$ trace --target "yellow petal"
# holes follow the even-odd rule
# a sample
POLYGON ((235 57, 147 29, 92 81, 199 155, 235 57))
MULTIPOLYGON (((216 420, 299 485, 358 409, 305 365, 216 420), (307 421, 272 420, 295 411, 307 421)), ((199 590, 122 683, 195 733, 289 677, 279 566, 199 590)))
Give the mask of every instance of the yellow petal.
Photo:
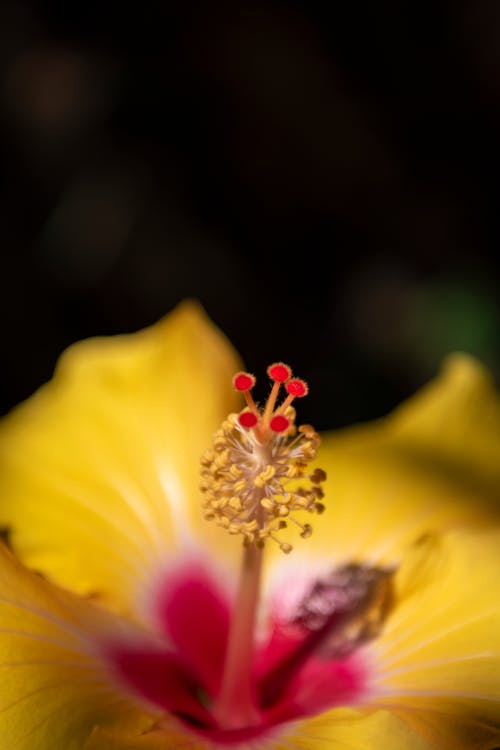
POLYGON ((325 514, 314 522, 314 536, 307 544, 319 551, 327 550, 338 559, 365 559, 376 563, 398 561, 403 547, 428 530, 440 530, 459 526, 478 527, 500 522, 500 401, 491 377, 483 367, 469 356, 457 354, 447 360, 440 375, 386 419, 324 436, 317 461, 327 472, 325 514))
MULTIPOLYGON (((198 742, 193 734, 185 732, 173 723, 168 729, 158 729, 154 727, 149 730, 141 733, 126 731, 125 728, 114 730, 100 727, 96 728, 84 746, 84 750, 172 750, 176 748, 185 748, 189 750, 207 750, 207 744, 203 742, 198 742)), ((267 750, 263 746, 261 750, 267 750)))
MULTIPOLYGON (((380 710, 369 714, 349 709, 337 709, 305 722, 300 722, 296 725, 282 727, 273 731, 271 737, 257 739, 247 745, 239 746, 264 750, 331 750, 434 750, 434 747, 426 742, 423 737, 414 732, 404 721, 388 712, 380 710)), ((170 750, 177 747, 189 747, 189 750, 206 750, 207 745, 174 733, 151 732, 139 737, 103 730, 96 730, 83 750, 170 750)))
POLYGON ((26 564, 76 592, 90 592, 122 604, 148 578, 151 566, 159 564, 175 545, 185 544, 197 523, 207 537, 211 533, 199 510, 199 460, 224 416, 237 407, 230 377, 241 367, 235 353, 195 302, 186 302, 157 324, 136 334, 86 340, 73 346, 61 357, 53 380, 6 418, 0 428, 0 523, 9 527, 15 551, 26 564))
POLYGON ((93 605, 57 589, 37 575, 26 571, 0 543, 0 733, 2 749, 11 750, 80 750, 95 726, 119 726, 138 733, 152 722, 132 706, 114 689, 92 647, 96 638, 116 630, 121 625, 116 616, 108 615, 93 605))
POLYGON ((441 542, 426 538, 415 545, 396 576, 396 606, 382 634, 370 648, 374 654, 374 671, 373 688, 378 694, 376 704, 393 708, 437 743, 441 734, 439 748, 455 750, 483 747, 486 740, 500 742, 500 601, 498 595, 498 582, 500 578, 500 530, 475 533, 451 532, 441 542))
POLYGON ((334 750, 437 750, 425 738, 413 731, 407 723, 389 711, 379 710, 369 713, 351 709, 336 709, 303 723, 281 744, 276 745, 281 749, 292 747, 302 750, 325 750, 330 747, 334 750))

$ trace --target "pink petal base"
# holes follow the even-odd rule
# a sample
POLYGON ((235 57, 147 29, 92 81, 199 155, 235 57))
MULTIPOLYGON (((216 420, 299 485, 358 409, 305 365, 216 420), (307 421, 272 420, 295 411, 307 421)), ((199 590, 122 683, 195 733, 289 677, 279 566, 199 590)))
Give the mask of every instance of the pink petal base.
POLYGON ((231 614, 231 605, 225 593, 201 564, 189 563, 174 573, 160 590, 157 605, 160 626, 165 636, 165 645, 146 640, 141 643, 108 643, 106 654, 110 664, 122 683, 137 696, 175 716, 193 732, 219 744, 234 745, 266 734, 279 725, 335 706, 356 704, 366 693, 367 671, 360 654, 355 652, 344 658, 321 658, 308 645, 311 641, 311 631, 295 626, 289 629, 276 621, 272 624, 270 637, 257 647, 253 682, 259 717, 257 724, 239 729, 226 729, 220 718, 216 721, 210 709, 220 687, 231 614))

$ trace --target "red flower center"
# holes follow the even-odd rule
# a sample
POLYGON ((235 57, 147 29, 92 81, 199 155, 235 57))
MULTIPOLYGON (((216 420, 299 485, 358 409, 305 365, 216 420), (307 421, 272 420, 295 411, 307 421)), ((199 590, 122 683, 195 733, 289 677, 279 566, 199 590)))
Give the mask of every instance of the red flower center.
POLYGON ((220 744, 233 744, 265 734, 278 725, 321 712, 330 707, 359 703, 367 692, 368 665, 360 647, 378 631, 390 604, 391 571, 357 565, 346 566, 319 580, 312 581, 293 613, 283 620, 278 612, 270 617, 266 637, 257 642, 251 678, 257 712, 256 720, 251 725, 234 729, 231 721, 214 715, 212 708, 220 691, 232 612, 232 602, 204 565, 191 562, 178 570, 164 582, 156 602, 160 635, 139 643, 108 644, 106 654, 121 682, 133 693, 174 716, 190 730, 220 744))

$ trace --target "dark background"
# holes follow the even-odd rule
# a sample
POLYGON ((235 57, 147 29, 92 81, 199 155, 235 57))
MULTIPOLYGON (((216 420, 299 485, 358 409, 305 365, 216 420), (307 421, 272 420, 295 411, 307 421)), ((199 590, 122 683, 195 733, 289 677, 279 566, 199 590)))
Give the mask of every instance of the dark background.
POLYGON ((156 320, 185 297, 198 298, 258 375, 274 359, 288 360, 313 389, 300 415, 320 430, 382 415, 431 377, 446 353, 459 348, 477 355, 499 375, 500 363, 497 251, 500 229, 497 186, 500 167, 500 3, 496 0, 355 3, 231 2, 93 3, 9 1, 0 3, 0 143, 2 167, 0 218, 1 413, 6 411, 50 377, 57 356, 70 343, 86 336, 135 330, 156 320))

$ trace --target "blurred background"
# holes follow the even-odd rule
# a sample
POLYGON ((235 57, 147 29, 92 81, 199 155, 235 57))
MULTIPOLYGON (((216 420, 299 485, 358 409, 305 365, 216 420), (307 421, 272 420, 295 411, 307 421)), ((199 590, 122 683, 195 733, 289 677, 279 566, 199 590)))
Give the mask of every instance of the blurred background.
POLYGON ((497 181, 500 170, 500 5, 499 0, 435 0, 413 4, 379 0, 371 9, 357 3, 289 2, 171 2, 130 4, 5 0, 0 3, 0 142, 2 169, 0 212, 2 365, 0 408, 3 414, 50 377, 58 354, 71 342, 88 336, 133 331, 156 320, 186 297, 197 298, 232 340, 251 369, 259 375, 270 361, 284 358, 313 388, 300 415, 321 430, 383 415, 435 374, 444 355, 458 349, 473 353, 500 374, 499 278, 496 259, 500 230, 497 181))

